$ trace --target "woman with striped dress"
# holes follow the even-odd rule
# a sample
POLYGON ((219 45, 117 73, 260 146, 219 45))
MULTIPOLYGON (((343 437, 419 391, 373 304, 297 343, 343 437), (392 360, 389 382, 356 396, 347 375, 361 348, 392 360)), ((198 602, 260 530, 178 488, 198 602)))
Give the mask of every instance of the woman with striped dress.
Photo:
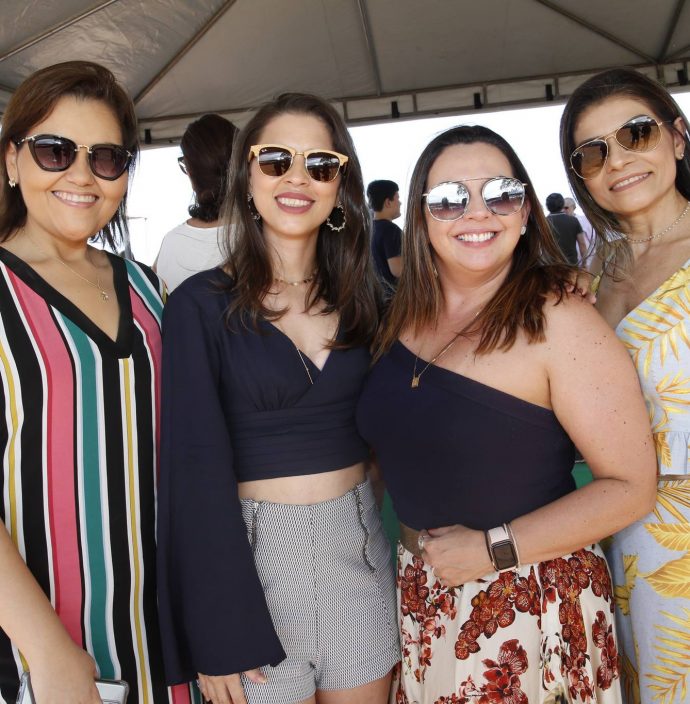
POLYGON ((151 270, 88 245, 94 235, 114 249, 125 228, 125 196, 137 149, 136 121, 131 101, 108 70, 88 62, 67 62, 38 71, 16 90, 2 122, 0 179, 0 447, 2 454, 0 484, 0 702, 15 702, 21 672, 30 669, 36 704, 95 704, 100 701, 93 678, 126 679, 130 688, 130 703, 190 702, 189 688, 170 690, 164 685, 156 609, 154 509, 157 461, 162 286, 151 270))

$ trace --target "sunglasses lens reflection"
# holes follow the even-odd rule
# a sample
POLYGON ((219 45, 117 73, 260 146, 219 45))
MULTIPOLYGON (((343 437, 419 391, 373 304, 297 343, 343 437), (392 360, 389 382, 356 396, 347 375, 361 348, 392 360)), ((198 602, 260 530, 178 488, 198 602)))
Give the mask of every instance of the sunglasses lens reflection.
POLYGON ((258 161, 260 169, 265 175, 272 176, 282 176, 288 171, 292 163, 292 156, 289 151, 278 147, 264 147, 259 152, 258 161))
POLYGON ((616 133, 616 139, 620 145, 629 150, 634 151, 647 151, 656 147, 660 137, 660 129, 658 124, 651 118, 637 119, 628 123, 619 129, 616 133))
POLYGON ((469 194, 465 186, 461 183, 457 183, 449 182, 440 184, 432 189, 426 197, 427 207, 432 217, 438 220, 445 221, 450 221, 458 219, 464 215, 469 199, 469 194))
POLYGON ((485 203, 488 209, 495 214, 504 216, 512 214, 518 211, 522 206, 524 200, 525 192, 523 184, 518 180, 510 178, 498 178, 487 181, 483 188, 483 195, 485 203))
POLYGON ((63 138, 46 136, 38 138, 29 144, 33 147, 32 151, 36 161, 40 168, 49 171, 59 171, 66 170, 74 162, 76 154, 76 145, 72 142, 63 138))
POLYGON ((335 155, 324 152, 316 152, 309 154, 306 163, 306 168, 311 177, 316 181, 327 182, 334 180, 339 172, 340 166, 339 160, 335 155))
POLYGON ((108 180, 114 180, 120 177, 127 167, 129 162, 129 156, 127 152, 124 148, 114 145, 104 145, 93 147, 89 156, 90 165, 94 174, 99 177, 108 180))

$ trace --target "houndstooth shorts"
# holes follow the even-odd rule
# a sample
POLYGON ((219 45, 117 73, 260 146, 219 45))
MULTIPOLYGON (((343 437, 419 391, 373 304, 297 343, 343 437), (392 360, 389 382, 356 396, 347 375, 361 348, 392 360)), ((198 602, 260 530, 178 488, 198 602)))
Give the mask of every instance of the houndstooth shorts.
POLYGON ((370 484, 367 480, 339 498, 311 505, 280 504, 246 499, 240 501, 258 572, 276 630, 288 657, 276 667, 261 668, 269 681, 264 684, 255 684, 242 677, 248 704, 292 704, 310 698, 316 690, 350 689, 376 680, 388 674, 400 658, 399 640, 396 616, 395 581, 390 545, 384 533, 370 484))

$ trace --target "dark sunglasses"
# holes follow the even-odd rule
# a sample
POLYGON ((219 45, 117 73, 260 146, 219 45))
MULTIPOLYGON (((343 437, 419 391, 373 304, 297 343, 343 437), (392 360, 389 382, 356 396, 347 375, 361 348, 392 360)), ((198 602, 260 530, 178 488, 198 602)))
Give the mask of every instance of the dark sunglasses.
POLYGON ((595 177, 605 165, 609 152, 608 141, 612 136, 623 149, 635 152, 646 152, 654 150, 659 144, 661 136, 661 127, 663 123, 647 115, 639 115, 629 120, 621 126, 608 134, 586 142, 578 146, 570 156, 571 169, 582 179, 589 179, 595 177))
POLYGON ((304 157, 306 170, 311 178, 320 182, 326 182, 333 181, 348 162, 348 157, 332 150, 320 149, 313 149, 300 152, 290 147, 282 145, 264 144, 250 146, 249 162, 255 156, 262 173, 268 176, 279 177, 284 175, 291 167, 295 156, 300 155, 304 157))
POLYGON ((88 163, 93 174, 99 178, 112 181, 117 180, 127 169, 133 157, 132 153, 122 146, 114 144, 79 145, 67 138, 59 136, 46 134, 39 134, 26 137, 13 141, 18 148, 27 141, 31 153, 37 165, 43 170, 51 172, 59 172, 67 170, 75 161, 79 149, 86 149, 88 156, 88 163))
POLYGON ((180 169, 185 175, 188 175, 188 171, 186 165, 184 156, 180 156, 177 158, 177 162, 180 169))
MULTIPOLYGON (((450 181, 438 184, 421 196, 426 199, 426 203, 429 213, 436 221, 453 221, 463 217, 469 204, 470 194, 465 182, 459 181, 450 181)), ((525 184, 515 178, 500 176, 488 179, 478 178, 465 180, 468 181, 486 180, 481 189, 482 199, 487 209, 496 215, 505 216, 513 214, 520 210, 524 202, 525 196, 525 184)))

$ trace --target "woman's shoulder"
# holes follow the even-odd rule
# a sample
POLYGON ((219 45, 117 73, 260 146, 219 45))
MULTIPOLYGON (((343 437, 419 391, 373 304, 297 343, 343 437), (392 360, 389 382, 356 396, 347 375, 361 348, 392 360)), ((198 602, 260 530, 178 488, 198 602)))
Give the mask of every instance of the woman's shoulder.
POLYGON ((609 352, 615 349, 627 355, 613 330, 591 303, 576 293, 559 296, 555 293, 548 296, 544 306, 544 312, 546 320, 546 346, 557 354, 562 354, 564 350, 574 354, 587 349, 602 352, 609 352))
POLYGON ((166 309, 193 308, 201 312, 225 312, 233 295, 233 280, 219 267, 196 273, 186 279, 169 295, 166 305, 166 309))

